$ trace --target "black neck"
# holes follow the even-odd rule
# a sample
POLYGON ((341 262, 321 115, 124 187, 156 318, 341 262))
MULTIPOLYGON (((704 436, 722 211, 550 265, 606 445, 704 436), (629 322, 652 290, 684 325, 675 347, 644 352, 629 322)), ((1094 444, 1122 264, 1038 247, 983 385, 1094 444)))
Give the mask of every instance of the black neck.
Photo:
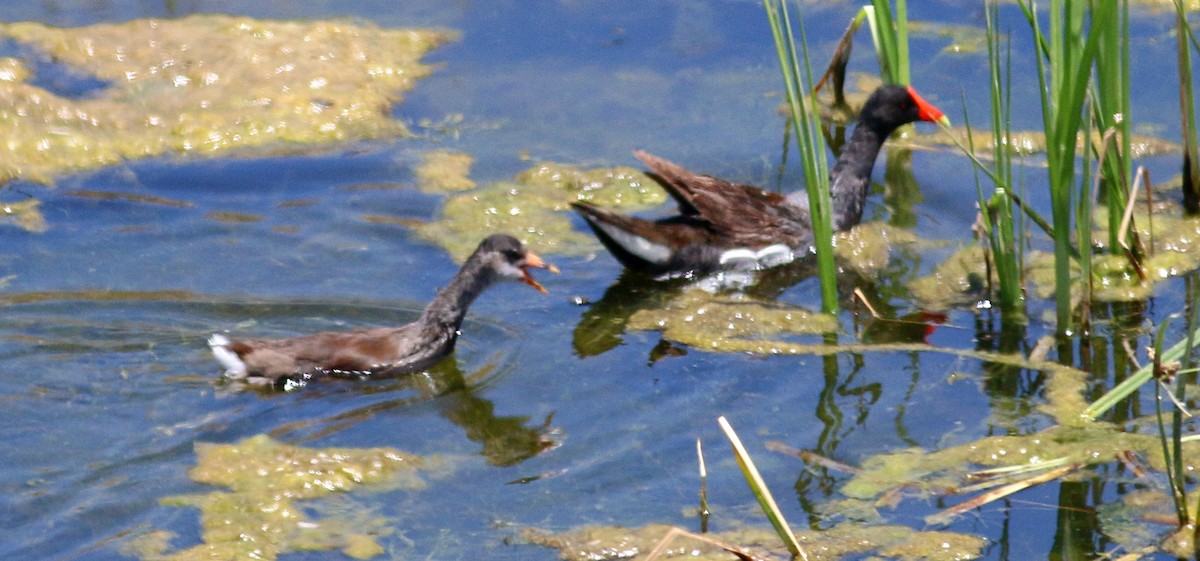
POLYGON ((850 139, 845 146, 830 174, 831 196, 835 230, 845 230, 861 222, 870 177, 875 161, 884 142, 897 126, 864 118, 859 120, 850 139))
POLYGON ((439 290, 435 297, 427 306, 418 322, 428 324, 432 324, 455 329, 460 327, 469 306, 494 280, 494 272, 473 255, 462 267, 448 285, 439 290))

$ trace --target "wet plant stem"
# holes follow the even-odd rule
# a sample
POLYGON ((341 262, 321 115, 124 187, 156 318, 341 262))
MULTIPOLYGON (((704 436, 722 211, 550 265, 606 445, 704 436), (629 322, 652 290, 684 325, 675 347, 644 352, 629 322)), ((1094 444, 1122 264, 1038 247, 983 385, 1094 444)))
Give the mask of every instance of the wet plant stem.
MULTIPOLYGON (((1193 276, 1189 276, 1186 283, 1188 310, 1188 327, 1187 348, 1194 349, 1196 332, 1194 328, 1197 321, 1200 317, 1200 304, 1197 300, 1200 295, 1200 291, 1193 276)), ((1192 352, 1187 352, 1182 363, 1183 369, 1178 375, 1180 380, 1184 379, 1185 373, 1194 380, 1195 360, 1192 352)), ((1189 440, 1196 435, 1183 436, 1177 432, 1176 439, 1176 447, 1180 449, 1184 440, 1189 440)), ((1200 526, 1193 524, 1193 544, 1200 536, 1200 526)), ((1185 389, 1182 381, 1177 388, 1177 394, 1182 395, 1185 389)), ((1200 499, 1198 500, 1196 513, 1200 513, 1200 499)), ((1184 508, 1186 515, 1187 511, 1185 503, 1184 508)))
MULTIPOLYGON (((1167 471, 1167 477, 1171 491, 1172 503, 1175 508, 1178 522, 1181 527, 1188 523, 1188 513, 1186 507, 1186 490, 1183 479, 1180 435, 1181 423, 1181 413, 1177 407, 1173 408, 1175 412, 1172 418, 1172 431, 1168 434, 1162 408, 1164 384, 1155 383, 1155 415, 1167 471)), ((1154 341, 1154 357, 1150 367, 1156 382, 1162 381, 1164 363, 1170 362, 1163 360, 1163 342, 1167 328, 1171 321, 1170 317, 1159 326, 1154 341)))
POLYGON ((799 22, 801 50, 798 51, 786 0, 763 0, 775 45, 793 124, 806 182, 822 300, 822 310, 832 315, 838 311, 837 272, 833 249, 832 209, 826 145, 822 133, 816 95, 805 95, 804 83, 813 84, 802 20, 799 22), (803 60, 804 80, 801 79, 801 56, 803 60))
MULTIPOLYGON (((1072 196, 1075 202, 1075 215, 1074 220, 1075 242, 1080 251, 1080 258, 1076 259, 1079 267, 1079 286, 1082 293, 1077 316, 1079 331, 1085 335, 1090 332, 1091 319, 1090 311, 1094 293, 1092 255, 1090 249, 1093 245, 1092 213, 1093 209, 1093 198, 1089 193, 1092 150, 1084 149, 1082 155, 1081 176, 1078 189, 1072 196)), ((1082 120, 1084 138, 1091 139, 1093 135, 1093 127, 1096 121, 1087 107, 1092 100, 1086 99, 1083 113, 1090 116, 1082 120)), ((1117 215, 1117 224, 1120 224, 1120 213, 1115 210, 1123 208, 1124 199, 1116 200, 1116 206, 1109 206, 1109 215, 1117 215)), ((1119 235, 1113 239, 1120 239, 1119 235)))
MULTIPOLYGON (((1085 419, 1094 420, 1098 418, 1121 401, 1132 395, 1144 384, 1154 379, 1154 364, 1149 364, 1142 367, 1119 384, 1094 401, 1083 411, 1082 415, 1085 419)), ((1156 354, 1162 364, 1181 360, 1185 355, 1190 353, 1189 349, 1200 343, 1200 327, 1190 331, 1187 337, 1164 351, 1156 354)))
MULTIPOLYGON (((1175 394, 1176 401, 1182 401, 1185 395, 1187 382, 1195 368, 1195 360, 1192 350, 1196 346, 1197 324, 1200 319, 1200 304, 1197 300, 1200 295, 1196 285, 1194 277, 1189 277, 1186 287, 1187 317, 1187 334, 1185 347, 1188 351, 1183 354, 1181 368, 1176 374, 1176 381, 1175 394)), ((1182 419, 1183 411, 1177 406, 1173 426, 1175 430, 1173 434, 1177 474, 1181 488, 1184 482, 1182 448, 1183 438, 1182 419)), ((1186 496, 1182 496, 1181 507, 1186 518, 1188 514, 1186 502, 1186 496)))
POLYGON ((808 557, 793 533, 753 461, 742 444, 739 437, 725 417, 721 415, 718 419, 719 425, 731 445, 736 460, 754 495, 779 536, 793 556, 807 561, 808 557))
POLYGON ((1193 214, 1200 213, 1200 150, 1197 146, 1197 134, 1195 117, 1191 49, 1187 48, 1189 36, 1198 51, 1200 47, 1196 45, 1196 37, 1192 33, 1187 21, 1187 15, 1182 0, 1175 0, 1176 19, 1178 73, 1181 116, 1181 131, 1183 139, 1182 182, 1183 202, 1186 212, 1193 214))
POLYGON ((907 7, 906 0, 896 0, 896 8, 892 9, 889 0, 872 0, 872 5, 861 10, 866 15, 873 37, 881 72, 886 82, 898 84, 907 84, 911 82, 908 44, 907 7))
POLYGON ((998 16, 998 7, 994 1, 987 5, 986 13, 991 105, 993 153, 996 175, 993 194, 990 202, 980 199, 999 285, 999 302, 1001 310, 1005 317, 1017 316, 1023 319, 1024 313, 1020 246, 1015 233, 1012 190, 1012 153, 1006 141, 1011 138, 1010 119, 1011 97, 1011 44, 1006 48, 1002 60, 1000 39, 1001 35, 995 27, 998 16))
MULTIPOLYGON (((1049 237, 1053 239, 1055 235, 1053 226, 1033 208, 1025 204, 1024 200, 1010 190, 1007 195, 1017 207, 1021 209, 1026 217, 1030 220, 1049 237)), ((965 146, 959 138, 950 131, 949 127, 945 127, 949 137, 959 150, 971 160, 976 170, 981 171, 996 183, 1000 183, 999 176, 975 156, 971 147, 965 146)), ((989 198, 983 203, 985 208, 990 210, 996 203, 994 198, 989 198)), ((1079 255, 1077 249, 1073 246, 1069 249, 1072 257, 1077 259, 1079 255)))
MULTIPOLYGON (((1092 33, 1099 36, 1095 65, 1096 94, 1093 114, 1099 132, 1117 131, 1117 150, 1105 150, 1106 157, 1099 159, 1103 200, 1110 209, 1117 209, 1124 205, 1132 179, 1130 161, 1132 140, 1131 136, 1130 65, 1128 0, 1096 2, 1092 8, 1091 21, 1092 33)), ((1108 223, 1108 247, 1117 247, 1116 243, 1121 234, 1121 218, 1115 213, 1110 211, 1108 223)))
POLYGON ((710 513, 707 498, 707 473, 701 439, 696 439, 696 448, 698 459, 698 465, 700 486, 699 489, 700 511, 700 533, 707 533, 708 529, 708 521, 710 513))
MULTIPOLYGON (((1079 207, 1072 209, 1072 199, 1086 196, 1086 185, 1075 182, 1076 150, 1079 133, 1084 127, 1083 112, 1089 78, 1101 34, 1097 32, 1085 33, 1087 10, 1085 3, 1060 0, 1051 0, 1049 11, 1049 37, 1043 33, 1032 0, 1019 0, 1033 33, 1035 41, 1045 48, 1036 51, 1037 72, 1046 140, 1046 153, 1049 175, 1051 210, 1054 230, 1056 329, 1060 336, 1071 335, 1074 329, 1071 287, 1072 219, 1079 207)), ((1083 269, 1090 270, 1082 261, 1091 259, 1090 251, 1080 249, 1078 253, 1083 269)))

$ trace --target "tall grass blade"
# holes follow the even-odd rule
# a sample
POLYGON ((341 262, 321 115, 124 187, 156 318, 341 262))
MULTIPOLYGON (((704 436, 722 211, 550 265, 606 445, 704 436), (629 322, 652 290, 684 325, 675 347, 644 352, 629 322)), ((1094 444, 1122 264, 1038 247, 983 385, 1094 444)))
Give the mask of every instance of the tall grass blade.
POLYGON ((989 84, 992 112, 993 153, 995 172, 994 192, 990 200, 980 206, 984 209, 985 220, 999 284, 999 304, 1006 317, 1024 312, 1021 264, 1019 250, 1020 244, 1016 237, 1015 216, 1011 194, 1013 177, 1011 164, 1012 152, 1009 146, 1010 131, 1011 85, 1010 75, 1002 77, 1002 71, 1007 72, 1011 70, 1011 44, 1007 47, 1003 61, 1001 55, 1000 33, 996 28, 998 9, 996 2, 989 2, 985 11, 987 27, 986 32, 990 77, 989 84))
MULTIPOLYGON (((1182 373, 1191 373, 1194 365, 1192 352, 1185 352, 1180 364, 1174 365, 1175 371, 1174 404, 1172 422, 1172 441, 1174 481, 1173 485, 1178 491, 1178 511, 1182 513, 1181 527, 1192 522, 1187 506, 1187 491, 1186 484, 1188 476, 1185 471, 1182 447, 1183 430, 1183 418, 1187 411, 1178 405, 1184 403, 1188 377, 1182 373)), ((1187 317, 1188 335, 1185 341, 1185 348, 1192 349, 1197 342, 1194 338, 1196 323, 1200 314, 1200 308, 1195 300, 1196 293, 1189 282, 1187 296, 1188 312, 1187 317)))
POLYGON ((910 70, 908 50, 907 13, 906 0, 896 0, 896 8, 893 13, 889 0, 872 0, 872 5, 862 8, 867 16, 879 59, 881 72, 886 83, 910 84, 910 70))
MULTIPOLYGON (((1082 253, 1087 254, 1078 260, 1081 296, 1078 317, 1081 332, 1086 333, 1090 331, 1090 312, 1092 299, 1094 294, 1093 287, 1091 252, 1085 249, 1092 247, 1093 230, 1092 223, 1093 198, 1089 194, 1091 162, 1091 150, 1084 149, 1079 185, 1075 199, 1075 240, 1082 253)), ((1084 119, 1083 138, 1092 139, 1095 119, 1090 112, 1085 109, 1084 114, 1090 116, 1084 119)), ((1110 206, 1110 214, 1116 214, 1119 227, 1121 216, 1117 209, 1122 208, 1123 199, 1114 207, 1110 206)), ((1115 239, 1120 239, 1119 234, 1115 239)))
POLYGON ((895 51, 890 47, 886 38, 881 35, 881 31, 889 28, 887 22, 881 22, 879 18, 888 19, 890 14, 885 12, 881 15, 877 15, 875 6, 864 6, 860 12, 865 15, 872 37, 881 74, 885 81, 890 81, 892 65, 889 54, 895 51))
POLYGON ((800 152, 806 183, 822 298, 822 308, 827 313, 836 313, 838 309, 837 273, 832 244, 833 231, 828 166, 824 137, 820 132, 820 121, 815 96, 808 96, 806 104, 804 83, 813 83, 804 35, 802 20, 800 26, 802 51, 798 51, 789 13, 785 0, 763 0, 770 25, 783 78, 797 143, 800 152), (801 61, 804 69, 803 80, 801 72, 801 61))
MULTIPOLYGON (((1106 157, 1101 161, 1103 198, 1110 210, 1120 208, 1126 199, 1132 179, 1130 166, 1131 146, 1131 121, 1128 12, 1128 0, 1106 0, 1092 3, 1091 33, 1098 36, 1098 48, 1095 62, 1096 92, 1095 116, 1100 133, 1117 130, 1118 149, 1108 151, 1106 157)), ((1116 243, 1120 234, 1120 216, 1115 212, 1109 212, 1108 229, 1108 247, 1117 247, 1116 243)))
POLYGON ((718 417, 718 423, 731 445, 736 459, 742 472, 761 507, 785 545, 793 555, 807 561, 808 557, 805 551, 801 547, 752 460, 742 444, 739 437, 725 417, 718 417))
POLYGON ((1071 293, 1071 259, 1074 252, 1082 260, 1089 260, 1092 254, 1085 248, 1073 252, 1072 244, 1073 197, 1086 196, 1086 185, 1075 182, 1076 146, 1083 123, 1083 111, 1089 77, 1096 54, 1101 33, 1084 33, 1086 15, 1084 3, 1061 0, 1051 0, 1049 12, 1050 34, 1048 42, 1041 31, 1034 4, 1019 0, 1032 29, 1037 45, 1048 45, 1048 50, 1041 51, 1036 57, 1046 139, 1046 154, 1049 173, 1051 208, 1054 232, 1055 298, 1058 335, 1063 336, 1073 333, 1073 311, 1071 293))
POLYGON ((699 491, 700 507, 700 529, 701 533, 707 533, 708 521, 710 514, 707 497, 707 470, 701 440, 697 437, 696 444, 696 450, 698 458, 698 466, 700 485, 699 491))
POLYGON ((1181 116, 1181 126, 1184 148, 1182 167, 1183 193, 1183 201, 1186 212, 1193 214, 1200 213, 1200 150, 1197 146, 1197 136, 1194 103, 1191 49, 1188 48, 1188 37, 1195 45, 1196 40, 1187 21, 1185 9, 1182 0, 1175 0, 1176 17, 1178 73, 1181 116))
MULTIPOLYGON (((1188 330, 1188 336, 1186 340, 1186 348, 1193 349, 1199 342, 1195 340, 1197 322, 1200 321, 1200 287, 1196 283, 1195 276, 1189 276, 1187 284, 1186 298, 1188 314, 1187 318, 1188 330)), ((1195 368, 1195 358, 1192 352, 1186 352, 1184 356, 1180 373, 1178 374, 1176 394, 1177 398, 1185 393, 1185 378, 1182 372, 1192 372, 1195 368)), ((1177 433, 1176 438, 1176 447, 1180 448, 1185 437, 1177 433)), ((1194 523, 1193 541, 1200 535, 1200 529, 1195 528, 1194 523)), ((1200 508, 1199 503, 1196 508, 1200 508)))
POLYGON ((907 0, 896 0, 896 10, 894 20, 896 39, 896 50, 895 57, 897 64, 897 83, 904 84, 911 84, 908 38, 907 13, 907 0))
MULTIPOLYGON (((1121 401, 1128 398, 1147 382, 1154 378, 1154 364, 1149 364, 1144 366, 1088 406, 1081 415, 1086 419, 1091 420, 1097 419, 1121 401)), ((1160 364, 1181 360, 1189 353, 1189 349, 1193 348, 1200 343, 1200 329, 1196 329, 1189 332, 1187 337, 1173 345, 1165 351, 1155 353, 1160 364)))
MULTIPOLYGON (((1168 480, 1171 488, 1172 499, 1180 526, 1187 524, 1188 518, 1186 507, 1186 492, 1183 479, 1180 434, 1181 415, 1176 407, 1173 422, 1174 445, 1168 435, 1163 417, 1161 395, 1163 384, 1155 383, 1155 412, 1162 450, 1166 464, 1168 480)), ((1163 371, 1162 350, 1166 331, 1174 316, 1170 316, 1160 325, 1155 337, 1153 346, 1155 355, 1151 365, 1153 375, 1157 377, 1163 371)))

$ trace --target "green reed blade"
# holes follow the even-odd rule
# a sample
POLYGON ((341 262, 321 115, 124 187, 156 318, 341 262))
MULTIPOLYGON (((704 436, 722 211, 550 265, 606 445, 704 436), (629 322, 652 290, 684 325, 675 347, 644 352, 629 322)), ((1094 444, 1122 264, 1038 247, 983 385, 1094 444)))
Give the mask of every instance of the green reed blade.
MULTIPOLYGON (((1120 402, 1136 392, 1140 387, 1153 378, 1153 363, 1144 366, 1088 406, 1081 415, 1085 418, 1091 420, 1096 419, 1120 402)), ((1200 329, 1189 332, 1189 336, 1157 355, 1161 364, 1182 359, 1188 353, 1188 349, 1196 346, 1200 341, 1200 329)))
POLYGON ((1012 185, 1011 150, 1007 142, 1010 137, 1011 78, 1001 78, 1001 70, 1011 72, 1011 43, 1006 50, 1006 59, 1001 61, 1000 34, 995 27, 998 16, 998 8, 996 2, 989 2, 985 11, 989 70, 989 89, 992 112, 993 153, 996 176, 993 195, 988 203, 980 206, 985 210, 996 209, 996 220, 988 228, 1000 291, 999 302, 1001 310, 1007 314, 1024 314, 1021 266, 1019 251, 1020 244, 1015 235, 1015 217, 1011 195, 1012 185))
POLYGON ((1183 161, 1183 198, 1185 210, 1190 213, 1200 213, 1200 150, 1197 146, 1197 134, 1195 118, 1191 51, 1188 47, 1188 36, 1194 47, 1200 52, 1200 47, 1187 21, 1187 14, 1181 0, 1175 0, 1176 14, 1177 54, 1181 117, 1181 129, 1184 148, 1183 161))
POLYGON ((800 545, 756 467, 753 461, 742 444, 739 437, 725 417, 721 415, 718 419, 718 423, 731 445, 735 458, 755 497, 779 536, 792 555, 807 560, 807 554, 800 545))
POLYGON ((872 6, 863 6, 861 13, 866 15, 875 45, 881 73, 886 83, 909 84, 911 80, 908 41, 907 8, 906 0, 896 0, 896 7, 893 12, 889 0, 872 0, 872 6))
POLYGON ((804 83, 813 83, 802 21, 798 21, 801 35, 800 50, 798 50, 789 12, 785 0, 763 0, 770 25, 783 78, 806 183, 822 297, 822 308, 827 313, 836 313, 838 309, 837 273, 832 244, 833 233, 828 166, 824 137, 820 132, 820 119, 816 98, 811 94, 806 101, 804 83), (803 81, 801 73, 801 58, 804 66, 803 81))
POLYGON ((1071 260, 1073 253, 1081 260, 1091 259, 1090 248, 1074 249, 1072 243, 1073 198, 1087 196, 1087 186, 1075 182, 1075 159, 1089 77, 1096 54, 1101 33, 1084 33, 1087 12, 1083 2, 1051 0, 1049 12, 1049 40, 1044 36, 1036 15, 1036 6, 1031 2, 1019 1, 1033 31, 1036 43, 1042 47, 1036 57, 1043 114, 1054 237, 1055 273, 1055 293, 1057 332, 1061 335, 1071 334, 1073 327, 1073 314, 1071 294, 1071 260))

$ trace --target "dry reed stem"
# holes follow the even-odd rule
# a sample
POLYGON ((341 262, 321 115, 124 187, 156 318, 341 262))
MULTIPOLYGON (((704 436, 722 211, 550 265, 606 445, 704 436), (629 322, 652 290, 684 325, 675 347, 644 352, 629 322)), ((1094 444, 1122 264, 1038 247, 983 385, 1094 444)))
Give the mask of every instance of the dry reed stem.
POLYGON ((808 463, 813 463, 834 471, 852 474, 856 474, 860 472, 859 468, 830 459, 810 451, 801 449, 795 448, 779 441, 768 441, 764 447, 769 451, 791 455, 798 457, 808 463))
POLYGON ((646 561, 652 561, 665 553, 668 549, 671 543, 678 537, 688 537, 720 548, 744 561, 763 561, 738 547, 703 535, 690 532, 677 527, 672 527, 667 533, 649 553, 646 558, 646 561))
POLYGON ((926 523, 932 525, 939 525, 947 523, 961 514, 1028 488, 1056 479, 1085 465, 1080 463, 1061 467, 1046 473, 1015 483, 1010 484, 948 508, 940 512, 925 518, 926 523))

